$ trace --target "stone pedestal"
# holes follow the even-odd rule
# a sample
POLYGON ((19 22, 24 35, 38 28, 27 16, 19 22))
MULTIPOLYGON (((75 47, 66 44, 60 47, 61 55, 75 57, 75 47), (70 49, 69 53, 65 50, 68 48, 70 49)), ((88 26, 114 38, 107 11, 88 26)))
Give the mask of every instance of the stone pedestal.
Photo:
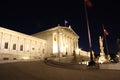
POLYGON ((103 63, 107 61, 105 57, 105 55, 100 55, 98 62, 101 63, 103 63))

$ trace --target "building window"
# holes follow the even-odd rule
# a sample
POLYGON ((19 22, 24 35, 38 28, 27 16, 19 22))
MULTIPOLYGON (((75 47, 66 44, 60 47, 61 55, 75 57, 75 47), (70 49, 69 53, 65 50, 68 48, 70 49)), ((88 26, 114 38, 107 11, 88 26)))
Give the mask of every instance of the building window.
POLYGON ((5 44, 4 48, 7 49, 8 49, 8 42, 5 42, 5 44))
POLYGON ((20 51, 23 51, 23 45, 20 45, 20 51))
POLYGON ((35 49, 36 48, 32 48, 33 52, 35 49))
POLYGON ((13 44, 13 50, 16 50, 16 44, 13 44))

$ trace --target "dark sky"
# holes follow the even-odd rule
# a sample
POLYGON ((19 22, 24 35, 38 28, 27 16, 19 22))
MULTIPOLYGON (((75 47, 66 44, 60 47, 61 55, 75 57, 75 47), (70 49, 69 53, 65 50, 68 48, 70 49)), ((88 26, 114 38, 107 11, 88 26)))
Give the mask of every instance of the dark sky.
MULTIPOLYGON (((38 1, 32 0, 23 0, 25 1, 19 0, 12 1, 12 0, 5 1, 7 0, 2 0, 4 1, 0 1, 0 26, 17 31, 27 34, 31 34, 45 30, 56 26, 59 24, 63 26, 64 26, 64 20, 67 20, 68 22, 67 26, 71 25, 74 31, 80 36, 79 43, 79 47, 83 49, 84 50, 89 50, 88 38, 87 33, 87 29, 85 16, 84 5, 84 1, 82 0, 36 0, 38 1)), ((105 27, 109 33, 108 37, 107 35, 107 40, 110 54, 111 53, 115 53, 117 51, 116 46, 116 39, 120 37, 120 32, 119 28, 120 24, 120 11, 119 6, 120 8, 119 0, 91 0, 93 6, 91 8, 87 8, 89 18, 90 32, 91 30, 92 45, 93 49, 97 54, 99 51, 99 44, 98 37, 101 35, 103 35, 102 25, 103 23, 105 27)))

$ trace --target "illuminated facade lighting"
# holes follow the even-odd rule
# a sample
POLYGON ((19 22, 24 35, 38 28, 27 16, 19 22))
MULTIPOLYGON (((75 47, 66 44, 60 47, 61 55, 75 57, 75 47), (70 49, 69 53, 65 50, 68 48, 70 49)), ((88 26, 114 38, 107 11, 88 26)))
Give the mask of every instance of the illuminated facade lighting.
POLYGON ((28 59, 39 59, 43 60, 46 57, 51 57, 51 55, 62 56, 66 55, 69 56, 73 55, 73 51, 76 51, 76 54, 83 53, 87 53, 79 49, 78 45, 78 41, 79 37, 73 30, 71 27, 56 26, 56 27, 40 32, 37 33, 32 35, 28 35, 11 30, 0 27, 0 60, 7 59, 11 60, 16 59, 14 60, 21 59, 23 60, 28 59))
POLYGON ((68 27, 59 26, 52 28, 45 31, 43 31, 39 33, 33 34, 33 36, 44 39, 47 41, 47 52, 48 50, 47 54, 48 52, 47 56, 51 56, 51 54, 54 55, 60 55, 58 54, 67 55, 71 55, 73 54, 73 50, 79 49, 78 48, 78 42, 79 36, 73 31, 71 27, 68 27))

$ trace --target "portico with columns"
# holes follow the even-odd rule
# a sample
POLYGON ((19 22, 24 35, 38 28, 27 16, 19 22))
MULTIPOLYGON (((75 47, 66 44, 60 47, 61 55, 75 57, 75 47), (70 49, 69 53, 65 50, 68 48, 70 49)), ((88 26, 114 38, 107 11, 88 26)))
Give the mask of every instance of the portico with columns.
POLYGON ((71 27, 67 27, 59 26, 59 25, 55 27, 38 33, 31 35, 42 39, 45 39, 47 42, 47 49, 48 53, 47 51, 47 56, 56 55, 56 56, 63 55, 73 55, 73 51, 79 48, 78 46, 78 42, 79 36, 75 33, 71 27))

